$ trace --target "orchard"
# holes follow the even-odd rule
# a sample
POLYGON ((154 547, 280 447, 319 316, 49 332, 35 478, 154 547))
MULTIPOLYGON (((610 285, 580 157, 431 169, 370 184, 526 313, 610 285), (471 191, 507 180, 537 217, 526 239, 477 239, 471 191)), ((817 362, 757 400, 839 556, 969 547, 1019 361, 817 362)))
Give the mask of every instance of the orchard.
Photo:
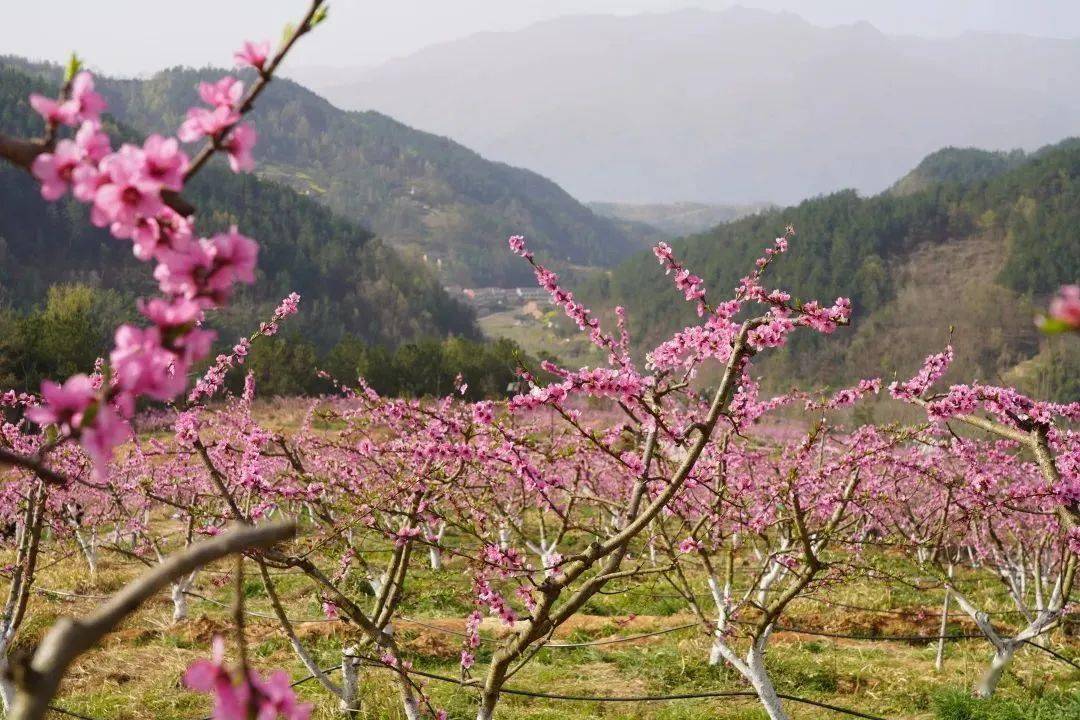
MULTIPOLYGON (((654 246, 658 272, 671 276, 673 303, 689 302, 699 320, 650 349, 636 346, 621 307, 604 323, 515 235, 505 250, 530 266, 552 302, 608 360, 576 370, 545 361, 541 376, 521 369, 520 391, 509 398, 468 402, 463 379, 444 397, 405 399, 380 395, 361 378, 335 377, 333 395, 265 402, 252 376, 236 396, 226 391, 226 376, 240 374, 249 348, 291 321, 304 299, 288 294, 271 317, 196 374, 218 339, 203 323, 228 305, 237 285, 254 282, 259 245, 239 227, 205 228, 183 190, 219 154, 237 174, 253 170, 257 135, 247 118, 293 45, 324 21, 326 8, 316 0, 280 43, 245 42, 234 59, 256 79, 247 86, 231 75, 203 85, 177 134, 118 144, 106 131, 94 78, 73 59, 60 96, 28 98, 43 122, 40 138, 0 137, 0 158, 31 173, 48 201, 70 195, 86 205, 86 222, 105 228, 144 262, 159 292, 137 306, 143 322, 117 327, 113 351, 84 373, 43 383, 39 393, 4 393, 0 455, 4 603, 0 619, 0 696, 7 718, 81 717, 354 718, 674 717, 929 717, 927 684, 961 691, 973 713, 1017 684, 1065 700, 1080 674, 1072 613, 1080 539, 1080 404, 1055 404, 983 382, 941 386, 954 349, 926 348, 927 361, 902 380, 867 378, 844 390, 797 389, 765 397, 755 362, 798 334, 841 334, 853 311, 847 298, 799 299, 771 282, 772 269, 799 248, 795 227, 768 243, 735 289, 708 288, 665 242, 654 246), (92 701, 94 665, 150 644, 170 649, 167 661, 135 664, 135 683, 156 682, 130 703, 92 701), (835 645, 838 653, 858 653, 862 669, 815 686, 793 659, 835 645), (869 402, 894 406, 911 422, 861 425, 852 409, 869 402), (597 684, 584 679, 604 665, 621 668, 597 684), (892 673, 923 689, 881 680, 892 673)), ((1076 287, 1066 287, 1051 308, 1047 331, 1074 331, 1078 323, 1076 287)))

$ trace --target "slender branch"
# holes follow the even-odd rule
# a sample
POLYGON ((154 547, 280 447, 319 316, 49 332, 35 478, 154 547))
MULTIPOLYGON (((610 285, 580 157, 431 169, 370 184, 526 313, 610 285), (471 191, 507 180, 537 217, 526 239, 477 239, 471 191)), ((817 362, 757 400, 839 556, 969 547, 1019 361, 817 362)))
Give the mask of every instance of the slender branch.
POLYGON ((40 458, 33 456, 25 456, 0 447, 0 466, 5 465, 29 470, 35 473, 45 482, 56 485, 65 485, 69 484, 69 479, 45 465, 40 458))
MULTIPOLYGON (((299 38, 311 30, 311 23, 323 0, 311 0, 308 10, 289 38, 268 63, 260 72, 258 80, 253 84, 237 109, 241 116, 246 115, 253 107, 255 101, 272 79, 274 72, 299 38)), ((227 136, 241 121, 237 121, 223 130, 203 147, 193 160, 184 176, 185 185, 203 167, 214 154, 222 148, 221 139, 227 136)))

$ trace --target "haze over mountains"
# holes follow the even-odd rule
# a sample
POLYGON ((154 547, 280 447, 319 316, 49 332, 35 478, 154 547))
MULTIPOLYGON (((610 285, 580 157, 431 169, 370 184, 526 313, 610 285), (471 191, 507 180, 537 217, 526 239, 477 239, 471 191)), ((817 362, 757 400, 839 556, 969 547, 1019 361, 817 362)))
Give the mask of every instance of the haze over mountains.
POLYGON ((734 205, 726 204, 711 204, 688 202, 662 203, 639 203, 592 202, 587 205, 597 214, 628 223, 643 223, 667 235, 679 237, 700 232, 730 221, 771 208, 770 203, 754 203, 734 205))
MULTIPOLYGON (((532 270, 506 249, 506 236, 525 233, 541 259, 576 275, 566 283, 601 314, 620 303, 630 309, 633 335, 645 345, 693 319, 645 246, 671 237, 680 256, 718 292, 733 286, 767 242, 790 223, 798 229, 793 251, 771 274, 801 297, 851 296, 857 302, 854 326, 826 352, 802 339, 775 356, 787 379, 823 385, 901 372, 953 338, 964 377, 1014 377, 1043 396, 1080 398, 1079 369, 1068 345, 1040 337, 1031 319, 1049 294, 1080 271, 1080 140, 1074 140, 1080 100, 1067 84, 1080 68, 1078 42, 981 35, 944 40, 886 37, 866 24, 819 29, 792 15, 735 9, 722 13, 688 11, 650 16, 565 18, 513 33, 472 36, 373 70, 331 96, 359 92, 374 109, 342 110, 297 82, 275 81, 261 98, 252 122, 259 133, 257 177, 235 177, 216 167, 191 190, 216 224, 238 220, 264 243, 258 286, 240 297, 228 326, 242 327, 283 294, 295 289, 305 295, 305 336, 320 352, 355 339, 390 348, 422 338, 479 334, 473 315, 446 286, 532 285, 532 270), (522 167, 494 160, 517 152, 522 167), (570 184, 573 195, 547 176, 570 184)), ((71 203, 45 207, 29 177, 7 169, 0 174, 0 306, 30 313, 56 284, 78 282, 129 297, 146 290, 129 256, 103 233, 82 227, 84 210, 71 203)), ((130 135, 175 130, 200 81, 222 76, 227 70, 174 68, 140 79, 98 78, 114 117, 130 135)), ((0 127, 28 135, 39 126, 24 100, 30 90, 56 81, 60 68, 0 56, 0 127)), ((513 292, 499 325, 481 325, 494 335, 552 330, 534 353, 567 350, 554 313, 513 307, 513 292)))
POLYGON ((979 34, 934 40, 884 35, 866 23, 829 28, 817 27, 788 12, 778 14, 736 7, 722 12, 695 10, 631 16, 573 16, 541 23, 516 32, 482 33, 429 48, 347 78, 324 79, 319 88, 334 104, 354 109, 376 109, 421 129, 452 137, 485 157, 527 167, 558 182, 578 199, 635 202, 788 202, 849 186, 867 194, 882 191, 934 149, 949 145, 1032 149, 1073 133, 1080 114, 1080 97, 1070 85, 1080 70, 1080 41, 979 34))

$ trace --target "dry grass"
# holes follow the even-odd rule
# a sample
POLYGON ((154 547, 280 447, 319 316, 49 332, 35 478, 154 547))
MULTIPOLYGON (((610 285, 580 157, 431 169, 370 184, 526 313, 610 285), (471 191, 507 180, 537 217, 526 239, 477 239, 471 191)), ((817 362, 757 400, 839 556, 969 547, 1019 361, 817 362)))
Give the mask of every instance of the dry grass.
MULTIPOLYGON (((934 643, 854 640, 781 632, 774 639, 768 661, 781 691, 900 720, 930 719, 979 720, 983 717, 947 704, 960 702, 988 659, 988 646, 981 640, 950 642, 944 674, 933 672, 934 643)), ((192 719, 208 714, 208 698, 188 692, 179 683, 185 667, 196 658, 206 657, 212 636, 229 631, 228 608, 192 598, 192 618, 175 626, 170 621, 171 603, 163 596, 133 617, 99 649, 82 658, 65 683, 60 706, 102 720, 192 719)), ((706 665, 708 639, 696 628, 624 643, 545 650, 510 683, 516 688, 589 696, 641 695, 746 689, 732 670, 706 665)), ((445 597, 466 597, 468 578, 463 568, 451 561, 440 574, 422 570, 410 582, 405 614, 432 627, 399 622, 398 633, 419 668, 456 677, 458 656, 466 606, 446 605, 445 597)), ((787 626, 864 635, 935 634, 937 596, 883 588, 862 582, 833 591, 829 601, 902 612, 924 610, 925 618, 843 609, 808 601, 798 604, 787 626)), ((725 698, 634 703, 567 702, 505 696, 500 717, 525 719, 644 718, 654 720, 763 718, 752 699, 725 698)), ((560 642, 580 642, 641 633, 693 622, 683 605, 658 585, 598 598, 555 635, 560 642)), ((1036 649, 1024 649, 999 690, 1004 700, 1020 701, 1019 708, 1043 708, 1041 715, 991 714, 985 718, 1064 720, 1070 712, 1063 695, 1076 693, 1077 672, 1036 649)), ((67 558, 44 571, 40 586, 94 595, 112 591, 139 569, 116 556, 107 556, 95 580, 90 581, 78 557, 67 558)), ((298 679, 306 675, 272 620, 252 617, 247 628, 255 664, 262 668, 285 667, 298 679)), ((58 615, 85 612, 96 600, 36 595, 19 644, 33 644, 58 615)), ((337 665, 341 646, 353 635, 348 624, 304 621, 297 629, 324 666, 337 665)), ((387 720, 401 718, 387 673, 371 669, 363 680, 365 703, 361 718, 387 720)), ((276 578, 291 615, 300 619, 321 618, 320 602, 300 576, 285 574, 276 578)), ((449 684, 430 682, 426 684, 437 704, 456 718, 471 718, 474 712, 471 692, 449 684)), ((229 591, 223 566, 202 574, 196 591, 227 605, 229 591)), ((313 682, 300 686, 301 695, 316 704, 315 718, 338 717, 334 702, 313 682)), ((256 614, 270 611, 258 582, 248 578, 248 607, 256 614)), ((824 710, 790 705, 791 716, 800 720, 838 717, 824 710)), ((1058 635, 1053 646, 1069 656, 1080 654, 1080 642, 1058 635)), ((507 631, 488 619, 481 632, 492 639, 507 631)), ((956 633, 971 628, 958 617, 949 630, 956 633)), ((985 582, 985 593, 997 592, 992 582, 985 582)))

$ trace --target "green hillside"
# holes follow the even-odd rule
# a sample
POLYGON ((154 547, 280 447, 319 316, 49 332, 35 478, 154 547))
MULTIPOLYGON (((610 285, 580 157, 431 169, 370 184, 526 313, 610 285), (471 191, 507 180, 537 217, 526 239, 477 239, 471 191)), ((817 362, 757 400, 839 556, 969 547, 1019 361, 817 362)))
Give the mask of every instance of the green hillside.
MULTIPOLYGON (((594 213, 549 180, 530 171, 487 160, 447 138, 417 131, 377 112, 344 112, 296 83, 281 78, 272 83, 262 97, 252 122, 260 135, 256 153, 258 176, 285 184, 371 230, 389 244, 427 263, 444 285, 512 286, 531 283, 531 273, 504 250, 507 236, 525 233, 540 253, 558 265, 611 266, 646 246, 639 232, 594 213)), ((173 68, 143 80, 103 79, 99 82, 115 116, 128 125, 149 131, 174 132, 194 99, 198 81, 221 77, 227 70, 173 68)), ((53 73, 56 69, 8 59, 37 73, 53 73)))
MULTIPOLYGON (((248 331, 286 294, 294 290, 303 296, 301 315, 293 322, 301 324, 305 339, 325 350, 347 333, 370 343, 394 346, 417 338, 478 335, 472 310, 447 296, 433 272, 400 254, 357 224, 336 216, 324 206, 281 185, 249 176, 237 176, 216 163, 200 174, 184 193, 199 209, 198 219, 204 231, 217 231, 233 223, 260 242, 259 276, 255 285, 242 291, 228 313, 212 319, 226 339, 248 331)), ((150 267, 134 260, 129 243, 119 242, 89 224, 87 208, 71 199, 51 204, 41 199, 35 181, 25 173, 3 166, 0 179, 0 310, 23 314, 43 304, 51 286, 76 283, 112 293, 110 306, 132 309, 134 297, 154 292, 150 267)), ((41 129, 25 98, 33 90, 47 90, 40 81, 9 67, 0 66, 0 131, 25 135, 41 129)), ((105 337, 87 351, 98 352, 105 347, 105 337)), ((119 136, 131 136, 130 130, 118 129, 119 136)))
MULTIPOLYGON (((841 382, 858 375, 903 372, 948 341, 950 326, 959 357, 955 375, 995 380, 1037 355, 1055 351, 1036 334, 1032 319, 1046 294, 1080 276, 1080 146, 1068 140, 1020 160, 1009 156, 978 163, 974 178, 964 172, 946 172, 920 190, 867 197, 844 191, 729 223, 674 243, 676 254, 716 292, 728 292, 748 270, 764 246, 790 223, 798 230, 790 252, 770 270, 772 281, 805 298, 851 297, 856 308, 852 328, 844 331, 841 343, 800 334, 775 361, 792 381, 841 382)), ((693 319, 692 310, 682 302, 650 254, 640 254, 589 286, 586 296, 597 306, 627 305, 637 335, 653 342, 693 319)), ((1059 381, 1050 389, 1059 396, 1080 392, 1075 381, 1059 381)), ((1027 363, 1025 382, 1044 383, 1027 363)), ((923 165, 941 170, 943 154, 923 165)))

